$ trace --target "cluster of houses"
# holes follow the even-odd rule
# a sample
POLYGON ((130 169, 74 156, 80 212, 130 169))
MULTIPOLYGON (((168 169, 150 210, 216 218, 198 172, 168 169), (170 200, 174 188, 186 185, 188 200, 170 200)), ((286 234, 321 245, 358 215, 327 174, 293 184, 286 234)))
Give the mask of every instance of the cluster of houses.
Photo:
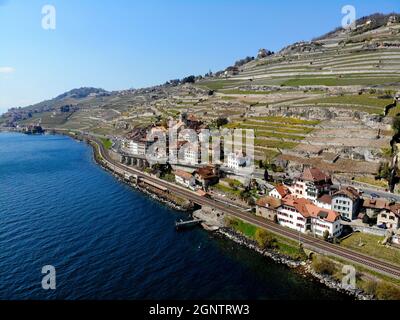
POLYGON ((372 199, 364 199, 359 191, 352 187, 339 188, 334 186, 330 177, 318 169, 314 168, 306 168, 301 176, 297 178, 292 186, 279 185, 266 196, 258 200, 256 212, 257 215, 276 222, 286 227, 305 233, 310 233, 322 237, 327 235, 332 238, 340 236, 343 230, 343 221, 350 222, 361 219, 367 216, 372 219, 376 219, 379 228, 397 231, 400 227, 400 204, 391 203, 387 200, 382 198, 372 199))
MULTIPOLYGON (((352 187, 339 187, 334 185, 330 176, 316 168, 306 168, 302 174, 290 185, 279 185, 257 201, 256 214, 260 216, 302 233, 310 233, 318 236, 336 238, 342 234, 344 221, 350 224, 360 220, 369 224, 375 222, 377 228, 400 232, 400 205, 381 198, 363 198, 362 193, 352 187)), ((200 193, 204 196, 208 196, 209 187, 219 182, 221 168, 235 170, 248 166, 251 160, 242 152, 233 152, 223 155, 224 162, 212 165, 208 159, 202 161, 200 144, 190 143, 193 132, 201 138, 201 134, 206 127, 204 123, 197 120, 194 116, 183 113, 178 121, 170 120, 168 127, 162 126, 156 126, 148 129, 138 129, 132 132, 125 142, 124 148, 130 155, 138 157, 147 157, 150 149, 156 158, 166 158, 169 163, 177 168, 174 172, 175 182, 180 185, 200 193), (147 138, 154 133, 164 132, 167 140, 166 148, 152 148, 156 140, 147 138), (170 141, 169 132, 172 128, 177 134, 177 141, 170 141), (171 154, 177 155, 177 159, 171 159, 171 154)))
MULTIPOLYGON (((171 119, 167 126, 154 126, 149 129, 135 129, 127 136, 124 145, 123 150, 130 155, 142 157, 149 156, 158 159, 167 158, 172 165, 178 163, 189 166, 208 166, 211 158, 202 159, 201 148, 201 141, 210 137, 203 137, 204 131, 208 127, 201 121, 197 120, 195 116, 182 113, 178 121, 171 119), (166 141, 165 148, 156 149, 152 148, 153 144, 157 141, 160 133, 165 136, 166 141), (170 136, 171 132, 177 134, 173 141, 170 136)), ((251 165, 252 159, 243 152, 230 152, 224 155, 224 149, 221 143, 219 152, 220 158, 212 160, 218 162, 223 158, 224 162, 220 164, 229 169, 236 170, 251 165)), ((210 144, 209 154, 213 153, 213 145, 210 144)))
POLYGON ((175 182, 178 184, 188 188, 192 190, 198 190, 207 191, 209 187, 218 183, 220 175, 218 166, 206 166, 197 169, 192 173, 182 170, 178 170, 180 169, 174 171, 175 178, 175 182))

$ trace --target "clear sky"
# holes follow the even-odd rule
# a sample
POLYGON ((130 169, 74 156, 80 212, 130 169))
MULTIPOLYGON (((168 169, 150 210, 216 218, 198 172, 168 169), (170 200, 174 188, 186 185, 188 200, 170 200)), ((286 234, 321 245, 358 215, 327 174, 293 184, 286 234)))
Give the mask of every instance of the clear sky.
POLYGON ((261 0, 98 0, 0 0, 0 114, 10 107, 25 106, 57 95, 74 88, 84 86, 100 87, 109 90, 136 88, 163 83, 170 79, 180 78, 192 74, 204 74, 210 70, 217 71, 248 55, 255 56, 260 47, 276 51, 296 41, 308 40, 327 32, 340 25, 343 16, 341 12, 342 7, 349 4, 355 6, 358 18, 376 12, 400 12, 400 1, 396 0, 329 0, 281 1, 261 0), (56 30, 46 30, 42 28, 42 7, 49 4, 56 8, 56 30))

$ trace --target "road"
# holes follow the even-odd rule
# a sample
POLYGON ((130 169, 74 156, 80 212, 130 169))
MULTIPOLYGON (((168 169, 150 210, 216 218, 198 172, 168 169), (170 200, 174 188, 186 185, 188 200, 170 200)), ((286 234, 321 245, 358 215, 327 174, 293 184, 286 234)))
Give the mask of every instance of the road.
POLYGON ((140 178, 144 178, 161 186, 166 188, 172 193, 183 198, 188 199, 200 205, 207 206, 219 210, 224 213, 267 230, 273 233, 302 243, 304 248, 317 252, 333 256, 370 269, 395 278, 400 280, 400 266, 375 258, 365 255, 338 245, 329 243, 320 239, 315 238, 281 226, 240 210, 227 204, 223 204, 212 199, 202 197, 192 191, 168 182, 151 176, 133 168, 117 162, 110 158, 102 143, 96 139, 93 141, 98 145, 101 155, 111 168, 127 172, 140 178))

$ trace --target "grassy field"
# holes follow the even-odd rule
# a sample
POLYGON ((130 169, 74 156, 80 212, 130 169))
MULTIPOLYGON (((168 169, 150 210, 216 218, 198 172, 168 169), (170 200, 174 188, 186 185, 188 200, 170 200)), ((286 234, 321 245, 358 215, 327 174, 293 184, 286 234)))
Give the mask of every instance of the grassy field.
MULTIPOLYGON (((242 121, 238 120, 227 125, 224 127, 231 129, 249 129, 254 130, 255 136, 255 150, 260 153, 266 151, 261 148, 280 149, 294 149, 299 143, 299 142, 305 139, 307 134, 309 134, 315 130, 314 127, 320 123, 320 121, 306 120, 284 117, 253 117, 255 118, 246 119, 242 121)), ((279 154, 275 149, 275 155, 279 154)))
POLYGON ((375 180, 374 178, 364 177, 358 177, 354 179, 356 180, 354 181, 364 183, 373 186, 384 188, 388 188, 388 182, 384 180, 375 180))
MULTIPOLYGON (((275 246, 274 250, 281 254, 286 256, 295 260, 300 260, 307 259, 302 250, 301 250, 296 242, 274 234, 272 236, 275 241, 275 246)), ((257 231, 261 229, 236 218, 229 218, 228 225, 237 231, 249 238, 255 241, 257 231)))
POLYGON ((108 139, 101 139, 102 144, 103 144, 106 149, 111 149, 113 142, 108 139))
POLYGON ((239 190, 235 190, 230 187, 224 185, 220 183, 215 185, 212 188, 225 194, 230 195, 235 197, 239 197, 241 193, 241 191, 239 190))
POLYGON ((232 80, 215 80, 213 81, 206 81, 198 82, 196 85, 207 88, 211 90, 220 90, 230 86, 238 85, 244 81, 232 80))
POLYGON ((296 125, 314 126, 319 124, 320 122, 321 121, 313 120, 304 120, 296 118, 282 117, 257 117, 253 118, 250 118, 249 121, 255 120, 260 121, 271 122, 283 124, 296 125))
POLYGON ((267 140, 255 139, 255 146, 266 147, 266 148, 285 149, 294 149, 298 144, 299 143, 282 141, 274 140, 267 140))
POLYGON ((305 136, 295 135, 285 134, 283 133, 269 132, 257 130, 255 130, 255 137, 258 138, 269 138, 284 139, 297 141, 301 141, 305 139, 305 136))
POLYGON ((382 99, 375 95, 370 95, 364 94, 366 95, 349 95, 343 96, 329 97, 318 99, 307 101, 307 103, 316 104, 322 103, 343 104, 363 105, 364 106, 377 107, 382 109, 393 102, 393 99, 382 99))
POLYGON ((366 78, 358 77, 360 78, 303 78, 291 79, 286 81, 281 84, 284 86, 300 86, 315 85, 338 86, 361 85, 372 85, 387 84, 391 83, 400 82, 400 77, 390 77, 386 78, 382 77, 382 78, 378 77, 366 78))
POLYGON ((398 103, 398 105, 390 110, 388 116, 391 117, 396 117, 399 113, 400 115, 400 106, 398 103))
POLYGON ((341 242, 342 246, 349 248, 368 255, 400 265, 400 249, 388 248, 379 244, 379 241, 383 241, 383 237, 376 236, 362 233, 355 233, 355 234, 341 242), (360 247, 360 241, 364 245, 360 247))

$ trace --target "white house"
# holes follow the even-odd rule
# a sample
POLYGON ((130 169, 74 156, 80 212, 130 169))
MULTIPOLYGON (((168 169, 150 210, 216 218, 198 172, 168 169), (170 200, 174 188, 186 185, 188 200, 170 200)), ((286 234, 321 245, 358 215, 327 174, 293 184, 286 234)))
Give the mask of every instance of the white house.
POLYGON ((198 144, 193 144, 195 145, 190 144, 186 144, 188 145, 183 148, 185 148, 184 150, 183 161, 188 164, 192 165, 196 165, 199 164, 200 160, 200 155, 199 148, 198 144))
POLYGON ((316 200, 315 199, 314 204, 318 207, 329 210, 332 210, 332 198, 330 195, 326 194, 324 194, 316 200))
POLYGON ((180 170, 176 170, 175 173, 175 179, 176 183, 177 183, 188 188, 194 189, 194 188, 196 184, 195 177, 191 174, 187 172, 180 170))
POLYGON ((328 191, 331 185, 332 185, 331 178, 320 170, 316 168, 306 168, 303 173, 296 181, 294 187, 294 192, 298 197, 308 199, 312 201, 316 201, 321 195, 328 191))
POLYGON ((284 198, 291 193, 288 187, 285 186, 281 184, 269 192, 269 196, 274 198, 282 200, 284 198))
POLYGON ((385 211, 381 211, 378 215, 377 220, 377 225, 380 226, 386 226, 387 230, 392 230, 396 232, 400 227, 400 204, 394 204, 389 206, 389 210, 385 211))
POLYGON ((128 145, 128 151, 129 153, 134 155, 145 156, 146 154, 146 152, 150 144, 145 138, 139 138, 141 139, 137 139, 129 140, 128 145))
POLYGON ((321 237, 325 235, 324 234, 327 230, 330 237, 338 237, 342 232, 342 228, 340 216, 336 211, 320 208, 307 199, 297 197, 293 195, 289 195, 282 200, 282 205, 278 210, 277 218, 280 225, 305 233, 309 232, 321 237))
POLYGON ((250 157, 246 156, 243 152, 234 152, 236 153, 232 153, 228 154, 226 163, 227 167, 234 170, 238 170, 241 168, 247 167, 251 165, 251 161, 250 157))
POLYGON ((343 217, 352 220, 356 219, 362 204, 362 200, 359 193, 355 188, 351 187, 347 187, 340 190, 333 194, 332 199, 332 209, 336 211, 343 217))

